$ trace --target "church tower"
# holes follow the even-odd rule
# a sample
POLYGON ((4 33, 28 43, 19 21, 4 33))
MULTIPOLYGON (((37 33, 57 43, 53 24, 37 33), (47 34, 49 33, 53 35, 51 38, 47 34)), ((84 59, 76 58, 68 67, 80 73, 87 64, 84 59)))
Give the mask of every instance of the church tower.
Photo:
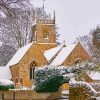
POLYGON ((55 13, 54 15, 54 19, 38 19, 36 20, 35 31, 35 42, 38 43, 55 43, 56 41, 56 37, 55 24, 55 13))
POLYGON ((37 43, 56 43, 56 38, 55 23, 55 11, 54 13, 54 17, 52 20, 51 18, 47 19, 44 17, 45 12, 44 11, 44 1, 46 0, 43 0, 43 18, 42 19, 36 18, 36 19, 35 23, 36 21, 34 28, 33 26, 33 31, 34 37, 33 35, 34 40, 32 41, 35 41, 37 43))

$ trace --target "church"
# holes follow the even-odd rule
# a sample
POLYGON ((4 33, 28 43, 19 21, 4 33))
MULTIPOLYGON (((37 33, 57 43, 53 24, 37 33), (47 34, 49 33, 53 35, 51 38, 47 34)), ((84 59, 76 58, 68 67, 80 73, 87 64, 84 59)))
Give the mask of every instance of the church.
POLYGON ((17 85, 24 86, 32 86, 32 85, 34 82, 34 73, 35 67, 42 67, 46 65, 52 65, 58 66, 56 65, 61 65, 66 67, 83 61, 90 61, 90 57, 86 51, 81 44, 81 43, 78 42, 74 44, 66 45, 65 42, 60 45, 57 45, 56 40, 55 21, 55 13, 53 19, 46 20, 48 19, 36 19, 36 23, 33 27, 34 37, 35 37, 33 42, 19 49, 8 63, 6 66, 7 67, 9 67, 11 71, 11 76, 12 82, 13 80, 17 87, 17 85))

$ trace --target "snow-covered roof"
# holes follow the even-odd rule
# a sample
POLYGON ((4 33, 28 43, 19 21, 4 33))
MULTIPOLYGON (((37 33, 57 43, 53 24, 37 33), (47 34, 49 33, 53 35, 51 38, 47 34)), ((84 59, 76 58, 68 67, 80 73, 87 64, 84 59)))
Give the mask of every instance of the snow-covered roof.
POLYGON ((17 64, 22 58, 29 49, 33 43, 33 42, 19 49, 8 63, 7 66, 11 66, 17 64))
POLYGON ((94 80, 100 80, 100 72, 95 72, 93 71, 88 74, 91 79, 94 80))
POLYGON ((11 72, 9 67, 5 67, 4 65, 4 67, 0 66, 0 79, 12 79, 12 77, 11 72))
POLYGON ((48 61, 58 52, 63 45, 60 45, 60 46, 47 50, 44 52, 44 55, 48 61))
POLYGON ((49 50, 47 50, 44 52, 44 56, 45 56, 49 62, 50 59, 52 59, 55 55, 60 50, 60 52, 58 53, 58 55, 55 57, 55 59, 51 62, 51 65, 61 65, 69 55, 75 47, 77 45, 77 43, 76 44, 70 44, 69 46, 68 45, 63 47, 63 48, 62 45, 58 47, 55 47, 55 48, 49 50), (61 50, 60 49, 61 49, 61 50))

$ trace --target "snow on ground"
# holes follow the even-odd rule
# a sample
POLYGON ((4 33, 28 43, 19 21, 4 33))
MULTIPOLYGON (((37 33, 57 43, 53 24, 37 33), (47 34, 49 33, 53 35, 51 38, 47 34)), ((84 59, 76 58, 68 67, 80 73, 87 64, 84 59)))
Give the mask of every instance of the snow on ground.
POLYGON ((25 54, 29 49, 32 45, 33 43, 33 42, 19 49, 8 63, 7 65, 8 67, 14 65, 18 63, 25 54))
POLYGON ((0 79, 0 86, 13 85, 14 85, 14 82, 11 81, 6 79, 0 79))
POLYGON ((64 90, 60 93, 63 94, 69 94, 69 90, 64 90))
POLYGON ((12 79, 12 75, 9 67, 1 66, 0 67, 0 79, 12 79))
POLYGON ((96 72, 92 71, 88 74, 89 76, 89 78, 90 76, 92 80, 100 80, 100 72, 96 72))

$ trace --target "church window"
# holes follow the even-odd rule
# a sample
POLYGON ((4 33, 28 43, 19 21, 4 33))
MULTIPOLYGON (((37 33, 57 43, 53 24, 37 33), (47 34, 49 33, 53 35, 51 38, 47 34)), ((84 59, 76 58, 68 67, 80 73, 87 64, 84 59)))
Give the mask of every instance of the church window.
POLYGON ((34 61, 33 61, 30 66, 30 78, 31 80, 34 79, 34 74, 35 68, 37 65, 38 64, 34 61))
POLYGON ((44 39, 48 39, 48 29, 45 27, 43 30, 43 37, 44 39))
POLYGON ((44 39, 48 39, 48 33, 44 33, 43 36, 44 39))

